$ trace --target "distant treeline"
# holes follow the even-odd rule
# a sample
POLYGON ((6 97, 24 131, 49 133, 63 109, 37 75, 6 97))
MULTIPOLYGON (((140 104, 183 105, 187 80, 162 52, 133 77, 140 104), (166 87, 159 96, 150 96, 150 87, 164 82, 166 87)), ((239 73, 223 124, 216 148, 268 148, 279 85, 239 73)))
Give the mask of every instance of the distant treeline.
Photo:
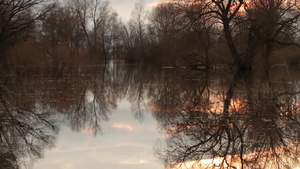
MULTIPOLYGON (((1 64, 8 65, 12 70, 16 67, 37 66, 53 73, 58 73, 77 65, 105 63, 112 59, 130 62, 155 63, 180 66, 195 65, 228 65, 243 69, 250 69, 257 66, 269 67, 274 51, 279 55, 291 55, 300 56, 298 47, 299 37, 299 30, 300 2, 293 0, 230 0, 226 1, 206 0, 192 0, 166 1, 155 6, 151 11, 146 11, 144 2, 137 2, 132 11, 132 16, 128 23, 123 23, 115 10, 110 7, 108 1, 98 0, 69 0, 62 3, 45 0, 0 0, 0 32, 1 64), (277 52, 285 46, 293 46, 283 52, 277 52)), ((281 58, 276 60, 286 60, 281 58)))

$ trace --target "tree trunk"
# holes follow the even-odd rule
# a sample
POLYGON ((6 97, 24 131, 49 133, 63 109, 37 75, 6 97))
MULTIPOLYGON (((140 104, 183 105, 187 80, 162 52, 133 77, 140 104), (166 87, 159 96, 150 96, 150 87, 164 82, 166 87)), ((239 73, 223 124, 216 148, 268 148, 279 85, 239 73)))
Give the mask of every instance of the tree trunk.
POLYGON ((267 42, 265 46, 265 54, 263 56, 263 64, 264 68, 269 68, 270 66, 269 59, 271 54, 272 48, 271 42, 267 42))
POLYGON ((237 49, 235 45, 232 37, 231 34, 229 23, 225 22, 224 23, 224 32, 226 40, 227 46, 228 46, 232 56, 234 60, 234 62, 238 67, 240 69, 252 69, 252 67, 251 58, 249 61, 249 57, 245 57, 245 59, 243 60, 238 53, 237 49))

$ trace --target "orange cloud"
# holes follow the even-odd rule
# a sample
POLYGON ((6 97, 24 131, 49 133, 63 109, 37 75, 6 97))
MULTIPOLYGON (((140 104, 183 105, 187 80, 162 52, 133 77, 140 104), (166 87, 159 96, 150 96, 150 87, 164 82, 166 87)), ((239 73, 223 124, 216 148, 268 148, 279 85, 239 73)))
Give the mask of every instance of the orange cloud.
POLYGON ((163 1, 159 1, 153 2, 148 4, 148 6, 153 6, 151 7, 160 6, 166 4, 198 4, 202 2, 198 1, 200 2, 194 2, 182 1, 176 0, 178 1, 174 0, 167 0, 163 1))
POLYGON ((134 131, 134 127, 133 127, 128 124, 121 124, 115 123, 114 125, 113 123, 113 128, 120 129, 124 129, 130 131, 134 131))
POLYGON ((87 128, 83 128, 82 131, 84 133, 94 133, 96 131, 94 129, 90 127, 85 127, 87 128))
POLYGON ((121 161, 120 164, 132 165, 141 164, 145 164, 150 163, 146 160, 128 160, 124 161, 121 161))
MULTIPOLYGON (((254 161, 257 165, 262 164, 266 164, 266 160, 268 163, 267 169, 275 168, 276 167, 280 166, 281 168, 285 168, 287 163, 276 163, 277 158, 276 158, 279 154, 283 159, 289 160, 291 153, 293 154, 297 154, 298 150, 297 151, 298 144, 297 142, 297 144, 293 144, 288 146, 283 146, 270 151, 265 151, 254 153, 248 154, 244 154, 242 159, 244 159, 247 161, 253 161, 253 159, 257 159, 254 161), (276 157, 274 158, 269 158, 273 156, 276 157), (288 152, 290 153, 285 153, 288 152)), ((241 169, 243 165, 240 160, 241 159, 239 155, 229 155, 225 157, 217 157, 213 159, 207 159, 192 161, 188 161, 176 164, 176 165, 168 169, 184 169, 213 168, 217 167, 222 168, 229 168, 228 164, 238 169, 241 169)), ((294 165, 291 160, 288 167, 295 169, 300 169, 298 166, 294 167, 292 166, 294 165)), ((297 158, 297 160, 300 160, 300 158, 297 158)))

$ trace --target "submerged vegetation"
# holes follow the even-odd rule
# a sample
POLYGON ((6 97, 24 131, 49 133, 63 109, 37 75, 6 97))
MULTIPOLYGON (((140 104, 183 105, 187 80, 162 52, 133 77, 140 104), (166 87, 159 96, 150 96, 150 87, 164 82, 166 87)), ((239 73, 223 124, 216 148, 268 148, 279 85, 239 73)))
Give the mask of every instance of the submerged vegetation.
POLYGON ((105 63, 109 60, 121 60, 129 62, 158 63, 162 65, 183 66, 199 65, 210 66, 214 65, 221 66, 227 65, 243 69, 250 69, 254 67, 267 67, 275 63, 299 63, 299 28, 300 2, 292 0, 254 0, 250 1, 242 0, 218 1, 212 0, 183 0, 162 2, 156 5, 151 11, 147 11, 143 2, 136 3, 132 12, 132 16, 128 23, 123 23, 115 10, 111 8, 108 1, 100 0, 69 0, 62 3, 53 1, 39 0, 1 0, 0 5, 0 30, 1 64, 9 67, 12 73, 21 73, 30 69, 38 69, 51 74, 59 74, 80 65, 105 63))

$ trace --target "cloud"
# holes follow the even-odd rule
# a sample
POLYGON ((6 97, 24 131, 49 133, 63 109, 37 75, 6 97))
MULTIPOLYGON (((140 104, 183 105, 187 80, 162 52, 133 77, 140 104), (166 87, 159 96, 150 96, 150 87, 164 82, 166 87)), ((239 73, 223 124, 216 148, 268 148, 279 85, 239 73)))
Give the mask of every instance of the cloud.
POLYGON ((124 129, 128 131, 134 131, 135 130, 134 127, 130 126, 132 125, 119 123, 114 123, 113 126, 113 128, 120 129, 124 129))
POLYGON ((95 129, 91 127, 85 127, 87 128, 83 128, 82 131, 84 133, 90 134, 91 133, 95 133, 95 129))
POLYGON ((121 161, 120 164, 133 165, 142 164, 146 164, 151 163, 146 160, 124 160, 126 161, 121 161))
POLYGON ((154 1, 150 3, 145 4, 148 6, 154 7, 166 4, 199 4, 203 2, 199 1, 201 2, 193 2, 181 1, 173 0, 170 0, 166 1, 154 1))

